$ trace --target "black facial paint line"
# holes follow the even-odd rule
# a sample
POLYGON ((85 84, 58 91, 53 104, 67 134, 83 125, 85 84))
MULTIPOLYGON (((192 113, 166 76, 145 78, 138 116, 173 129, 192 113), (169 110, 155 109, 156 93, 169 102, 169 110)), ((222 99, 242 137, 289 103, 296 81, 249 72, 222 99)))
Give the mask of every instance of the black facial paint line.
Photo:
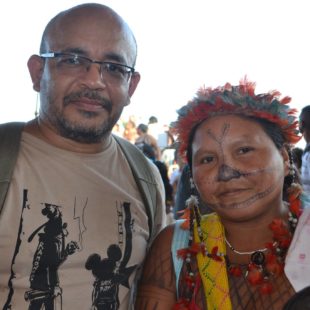
POLYGON ((209 205, 213 208, 222 209, 240 209, 248 207, 252 204, 261 199, 267 196, 272 192, 274 191, 277 186, 278 185, 275 185, 270 187, 264 191, 256 194, 243 202, 226 205, 219 205, 221 204, 215 205, 209 205))
POLYGON ((55 309, 58 299, 61 305, 62 303, 62 290, 58 275, 58 269, 63 262, 79 248, 77 242, 71 241, 66 244, 66 239, 69 234, 67 228, 67 223, 63 223, 60 207, 54 204, 44 203, 44 207, 41 212, 48 220, 44 224, 39 226, 28 238, 29 244, 38 234, 38 244, 33 259, 31 274, 29 278, 30 284, 30 289, 26 291, 24 297, 27 302, 29 302, 29 310, 50 309, 55 309))

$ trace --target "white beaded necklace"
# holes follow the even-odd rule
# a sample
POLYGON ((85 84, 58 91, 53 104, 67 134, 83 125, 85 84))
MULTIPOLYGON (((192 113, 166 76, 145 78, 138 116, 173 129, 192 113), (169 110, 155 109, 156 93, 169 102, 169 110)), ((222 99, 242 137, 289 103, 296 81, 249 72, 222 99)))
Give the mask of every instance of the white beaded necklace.
MULTIPOLYGON (((256 252, 264 252, 268 250, 268 248, 264 248, 251 251, 246 251, 242 252, 235 249, 227 239, 225 236, 225 241, 229 248, 235 253, 241 255, 251 255, 255 253, 256 252)), ((276 242, 274 242, 273 245, 274 247, 276 244, 276 242)))

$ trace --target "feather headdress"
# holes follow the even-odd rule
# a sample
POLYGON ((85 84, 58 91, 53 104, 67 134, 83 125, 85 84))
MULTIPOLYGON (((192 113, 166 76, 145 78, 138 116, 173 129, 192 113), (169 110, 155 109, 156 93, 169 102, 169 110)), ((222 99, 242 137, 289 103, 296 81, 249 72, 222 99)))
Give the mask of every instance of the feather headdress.
POLYGON ((291 97, 284 97, 280 99, 281 93, 275 90, 267 93, 255 94, 255 83, 250 82, 244 77, 236 87, 228 83, 224 85, 213 89, 203 87, 199 89, 195 97, 184 106, 177 111, 179 115, 177 121, 172 124, 180 145, 179 153, 185 158, 191 132, 198 124, 210 117, 217 115, 236 114, 264 119, 276 124, 279 126, 287 143, 293 144, 299 141, 300 137, 298 129, 298 121, 296 117, 297 110, 289 107, 288 103, 291 101, 291 97))

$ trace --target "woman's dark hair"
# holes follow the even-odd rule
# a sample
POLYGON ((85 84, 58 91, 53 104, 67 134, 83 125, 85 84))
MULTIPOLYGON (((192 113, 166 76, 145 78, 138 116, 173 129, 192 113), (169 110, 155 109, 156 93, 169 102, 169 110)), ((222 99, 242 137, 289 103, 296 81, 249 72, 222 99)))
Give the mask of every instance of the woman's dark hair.
POLYGON ((155 161, 154 163, 157 167, 161 175, 165 190, 166 199, 166 203, 171 203, 173 200, 173 188, 169 181, 168 170, 166 164, 160 161, 155 161))

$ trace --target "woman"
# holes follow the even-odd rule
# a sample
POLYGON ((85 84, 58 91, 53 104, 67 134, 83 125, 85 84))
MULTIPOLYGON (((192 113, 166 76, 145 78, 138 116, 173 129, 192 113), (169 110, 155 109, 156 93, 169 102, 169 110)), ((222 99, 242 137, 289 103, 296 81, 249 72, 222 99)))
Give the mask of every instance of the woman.
POLYGON ((294 287, 284 272, 284 266, 287 253, 298 219, 301 215, 300 186, 294 183, 294 166, 289 148, 300 139, 297 129, 296 111, 287 106, 290 98, 279 99, 280 94, 276 91, 264 94, 255 95, 255 85, 243 79, 238 86, 227 85, 213 89, 200 89, 195 98, 179 110, 179 116, 175 128, 180 144, 180 151, 191 167, 192 180, 202 199, 215 212, 209 215, 200 216, 197 204, 197 199, 193 196, 188 200, 184 220, 166 228, 156 238, 146 260, 137 296, 136 309, 261 309, 281 309, 295 293, 294 287))

